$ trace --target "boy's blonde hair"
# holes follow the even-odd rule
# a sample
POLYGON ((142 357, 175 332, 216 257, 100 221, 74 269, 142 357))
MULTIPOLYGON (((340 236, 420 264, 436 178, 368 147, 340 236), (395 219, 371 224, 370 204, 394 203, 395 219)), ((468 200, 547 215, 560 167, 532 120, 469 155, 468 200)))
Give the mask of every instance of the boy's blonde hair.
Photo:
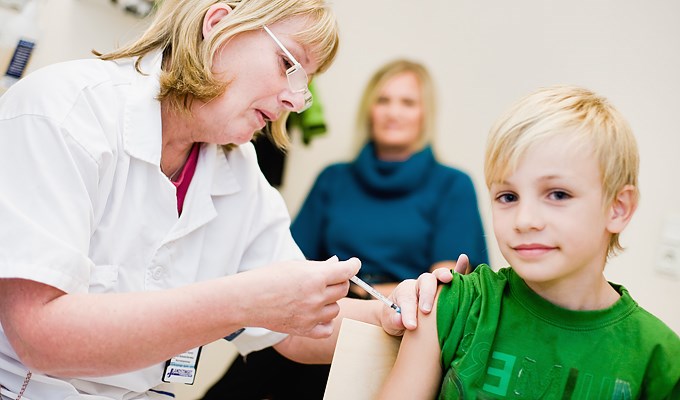
POLYGON ((414 61, 403 59, 397 59, 386 64, 374 73, 364 90, 357 115, 357 135, 355 139, 355 147, 358 152, 370 139, 372 135, 371 109, 378 99, 380 91, 387 81, 398 75, 408 72, 415 74, 420 85, 422 105, 424 116, 422 129, 417 149, 421 149, 427 144, 432 142, 434 136, 436 108, 434 85, 430 74, 425 66, 414 61))
MULTIPOLYGON (((339 42, 338 27, 333 13, 324 0, 249 0, 221 1, 233 9, 215 28, 215 33, 207 40, 203 40, 203 20, 209 8, 220 0, 164 0, 157 11, 153 22, 137 41, 105 55, 96 53, 101 59, 110 60, 132 57, 137 57, 136 66, 139 72, 141 58, 157 49, 163 50, 163 70, 161 74, 159 100, 168 100, 173 109, 182 112, 189 112, 192 100, 210 101, 224 93, 229 84, 221 81, 214 76, 211 70, 213 57, 220 47, 240 33, 262 29, 263 25, 270 25, 287 18, 299 16, 308 19, 307 29, 293 36, 307 51, 314 51, 313 56, 319 64, 318 73, 325 71, 335 59, 339 42)), ((281 149, 289 144, 285 128, 286 114, 272 124, 272 138, 281 149)))
MULTIPOLYGON (((639 156, 636 142, 629 125, 620 113, 604 98, 582 87, 561 85, 541 89, 521 99, 499 118, 492 128, 488 139, 484 167, 487 187, 496 182, 501 182, 516 169, 521 158, 531 146, 553 137, 561 135, 568 135, 576 144, 591 145, 600 168, 602 185, 604 196, 604 207, 610 207, 620 190, 629 184, 634 187, 635 201, 639 196, 638 183, 639 156)), ((607 255, 611 255, 622 249, 618 234, 612 234, 607 255)))

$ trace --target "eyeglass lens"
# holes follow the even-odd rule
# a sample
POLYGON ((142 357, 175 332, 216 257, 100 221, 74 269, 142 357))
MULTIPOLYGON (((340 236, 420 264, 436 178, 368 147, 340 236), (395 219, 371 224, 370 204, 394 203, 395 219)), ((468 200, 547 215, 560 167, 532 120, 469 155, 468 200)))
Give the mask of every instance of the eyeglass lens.
POLYGON ((303 68, 297 65, 288 70, 287 75, 290 88, 294 92, 302 92, 308 90, 308 78, 306 73, 303 68))

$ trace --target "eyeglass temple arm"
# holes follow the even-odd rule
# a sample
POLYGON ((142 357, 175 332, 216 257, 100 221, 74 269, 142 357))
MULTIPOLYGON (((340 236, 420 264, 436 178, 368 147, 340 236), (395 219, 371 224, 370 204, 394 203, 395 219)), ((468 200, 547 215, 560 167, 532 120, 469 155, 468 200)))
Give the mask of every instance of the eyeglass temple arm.
POLYGON ((264 30, 267 32, 280 48, 293 63, 293 64, 300 65, 300 64, 295 58, 278 39, 271 31, 266 25, 263 25, 264 30))

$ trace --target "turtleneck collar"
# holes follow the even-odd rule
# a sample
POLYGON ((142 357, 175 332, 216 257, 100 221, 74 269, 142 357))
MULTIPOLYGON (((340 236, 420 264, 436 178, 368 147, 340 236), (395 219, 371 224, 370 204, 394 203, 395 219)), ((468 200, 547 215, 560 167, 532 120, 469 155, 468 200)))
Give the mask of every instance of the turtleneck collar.
POLYGON ((368 142, 361 151, 355 161, 351 164, 352 170, 358 180, 368 191, 380 195, 401 195, 409 193, 424 183, 429 172, 436 162, 431 147, 427 146, 404 161, 384 161, 377 158, 373 142, 368 142))

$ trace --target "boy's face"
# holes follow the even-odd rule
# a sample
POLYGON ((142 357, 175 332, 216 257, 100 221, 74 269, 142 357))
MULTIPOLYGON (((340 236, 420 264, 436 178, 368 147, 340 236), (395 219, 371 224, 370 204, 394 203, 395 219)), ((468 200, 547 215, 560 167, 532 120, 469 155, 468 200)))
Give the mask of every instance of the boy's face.
POLYGON ((534 145, 522 156, 515 171, 510 174, 504 182, 492 183, 490 189, 494 230, 501 251, 505 258, 535 292, 545 295, 547 291, 559 293, 601 281, 611 231, 611 212, 603 207, 603 193, 599 166, 589 146, 576 147, 563 136, 558 136, 534 145))

